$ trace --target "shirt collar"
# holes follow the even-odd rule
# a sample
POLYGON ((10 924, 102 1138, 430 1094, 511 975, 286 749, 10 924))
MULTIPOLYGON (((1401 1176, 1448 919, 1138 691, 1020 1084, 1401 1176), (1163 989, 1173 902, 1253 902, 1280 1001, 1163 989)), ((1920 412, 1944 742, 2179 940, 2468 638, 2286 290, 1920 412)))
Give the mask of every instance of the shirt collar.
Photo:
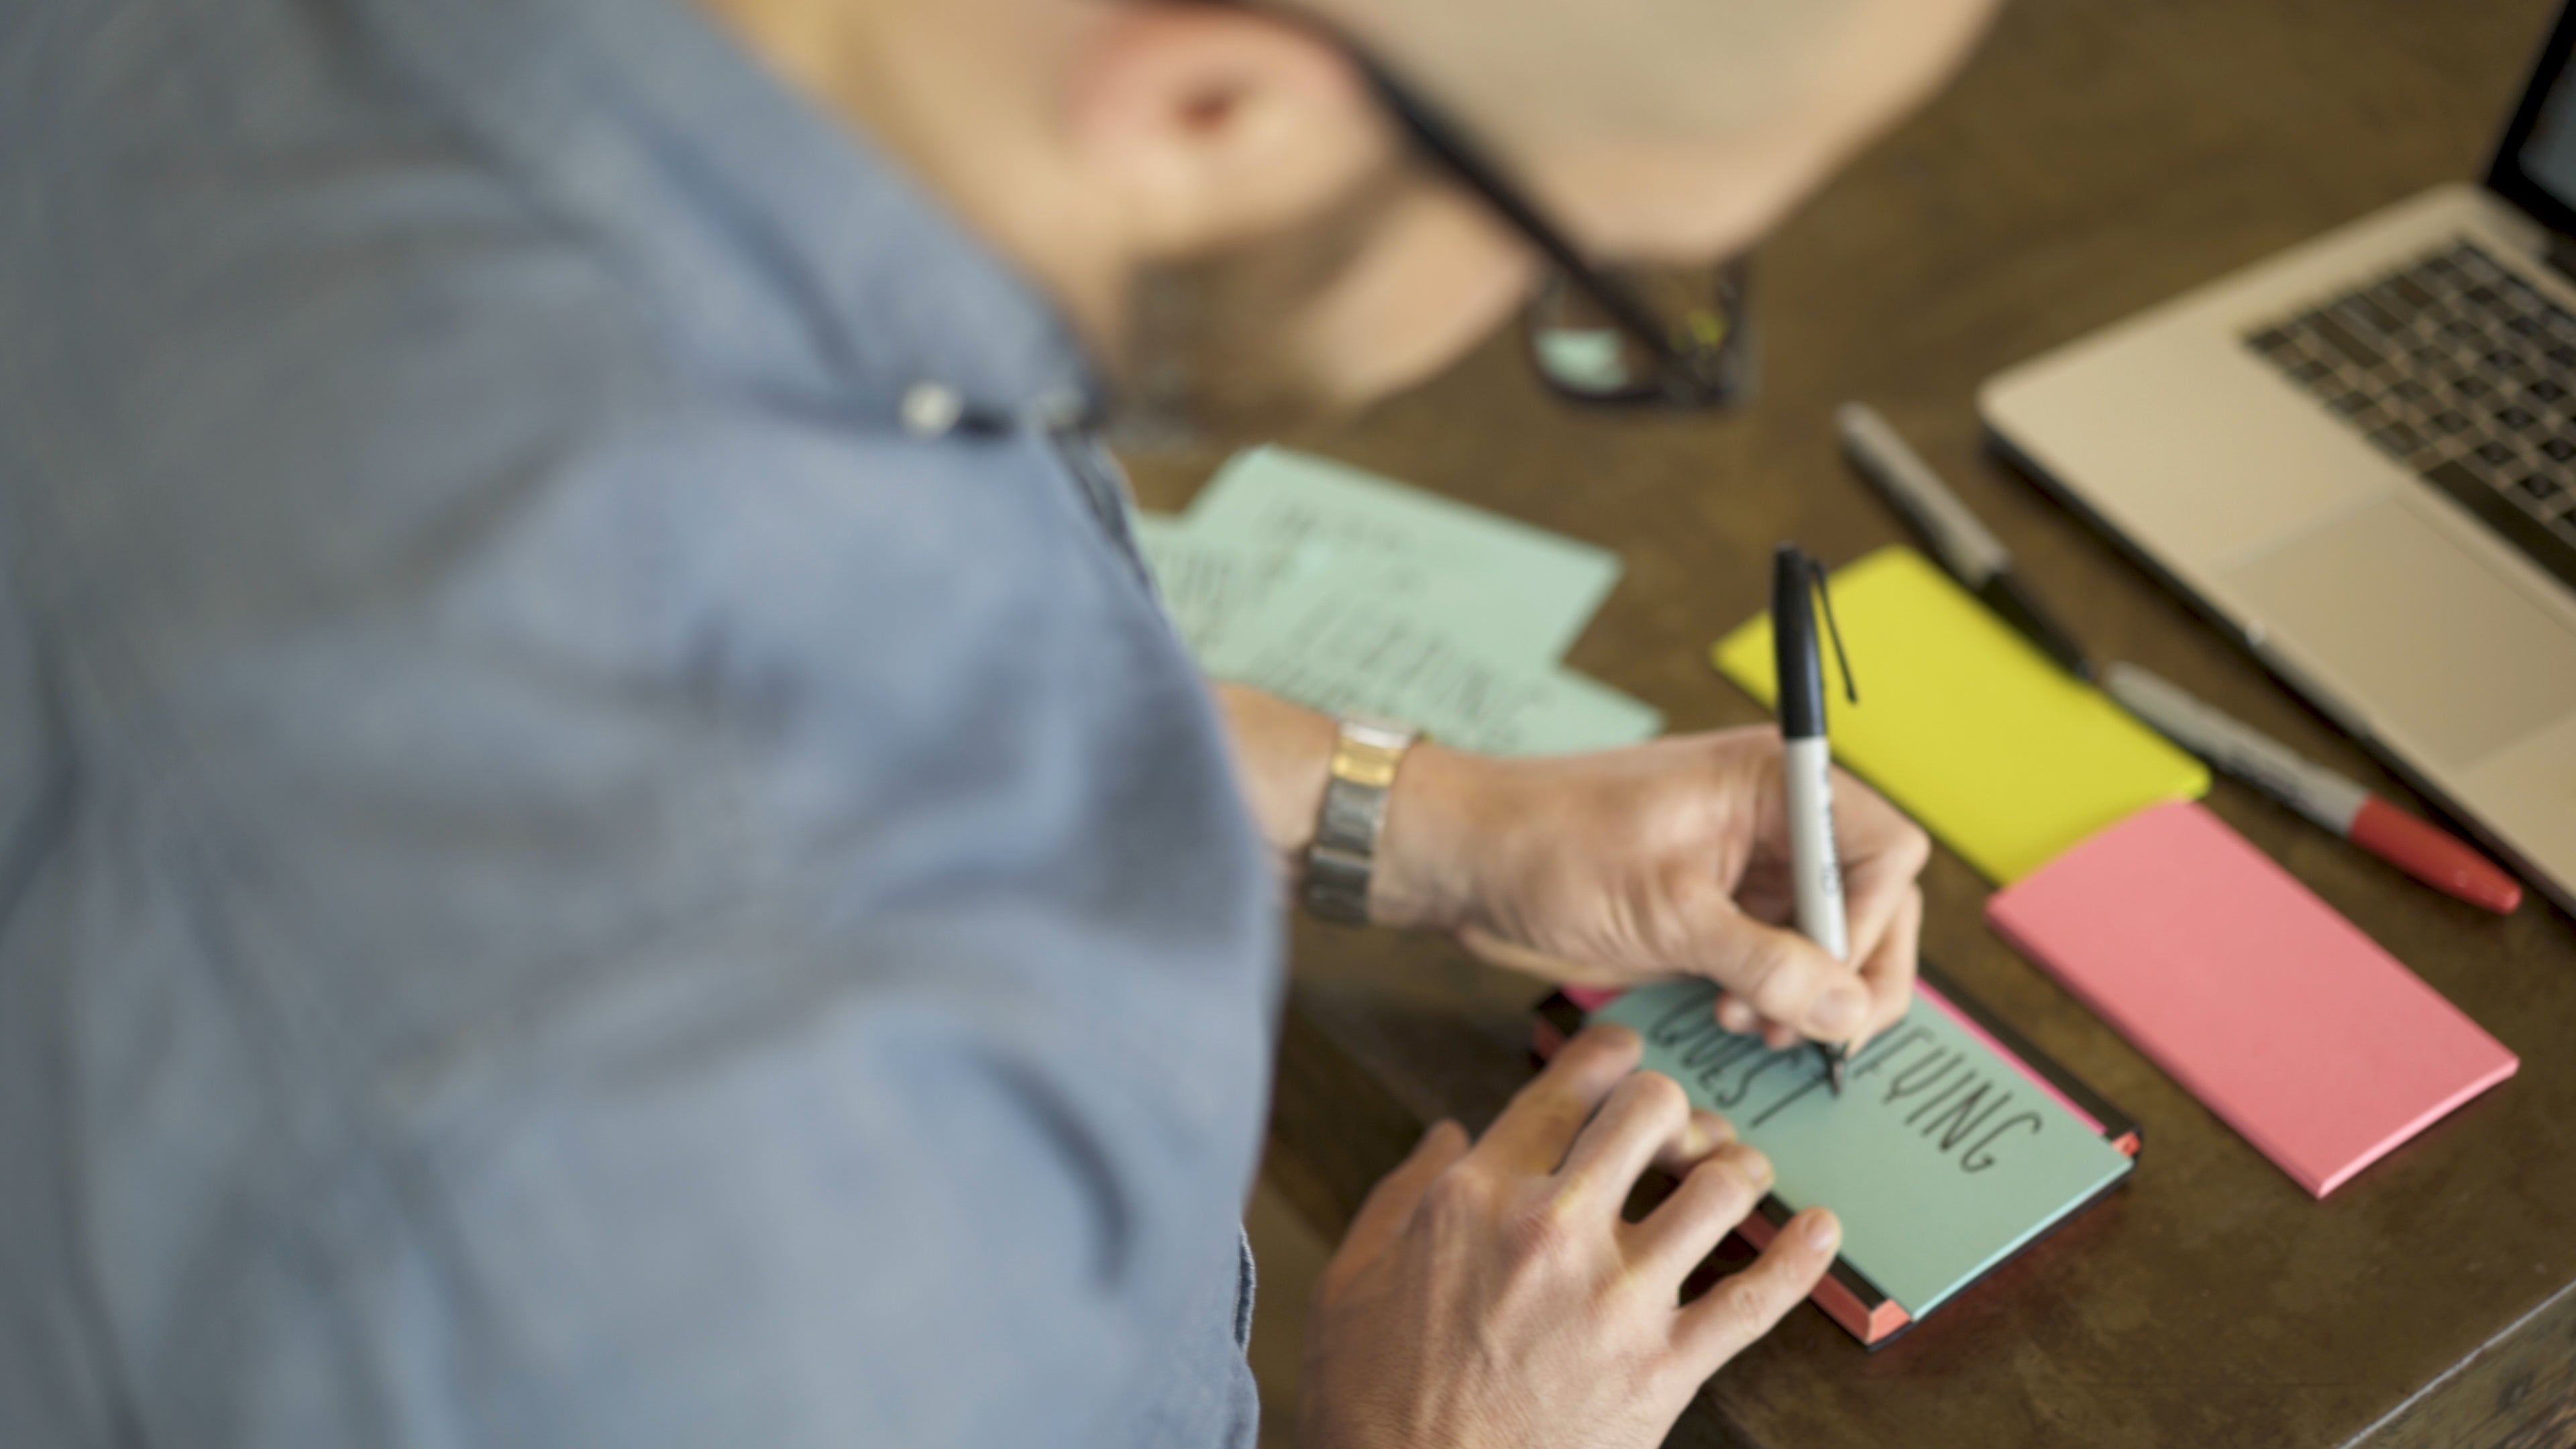
POLYGON ((392 61, 510 166, 540 205, 613 252, 697 359, 761 391, 822 392, 821 405, 918 431, 945 411, 985 425, 1058 424, 1097 410, 1101 382, 1055 307, 857 135, 795 94, 687 0, 358 0, 392 61))

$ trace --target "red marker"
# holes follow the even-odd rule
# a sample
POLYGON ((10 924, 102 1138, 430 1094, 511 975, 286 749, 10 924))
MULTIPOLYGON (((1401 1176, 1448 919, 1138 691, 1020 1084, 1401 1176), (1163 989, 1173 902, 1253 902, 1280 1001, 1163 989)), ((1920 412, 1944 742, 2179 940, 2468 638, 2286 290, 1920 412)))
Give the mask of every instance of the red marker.
POLYGON ((2301 814, 2422 881, 2463 900, 2503 914, 2514 912, 2523 896, 2521 886, 2478 851, 2434 825, 2368 792, 2362 785, 2323 768, 2136 666, 2116 662, 2105 671, 2102 687, 2138 717, 2215 766, 2286 803, 2301 814))

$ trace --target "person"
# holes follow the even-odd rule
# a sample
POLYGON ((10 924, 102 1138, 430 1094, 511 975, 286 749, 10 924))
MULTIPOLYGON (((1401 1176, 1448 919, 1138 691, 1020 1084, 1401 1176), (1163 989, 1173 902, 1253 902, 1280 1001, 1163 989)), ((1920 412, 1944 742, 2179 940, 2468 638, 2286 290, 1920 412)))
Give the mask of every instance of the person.
MULTIPOLYGON (((1701 265, 1736 252, 1959 63, 1989 0, 1299 0, 1300 11, 1133 0, 21 0, 0 25, 0 841, 0 1441, 12 1445, 1246 1444, 1254 1432, 1241 1209, 1261 1133, 1285 894, 1299 890, 1347 724, 1195 677, 1141 570, 1098 422, 1125 415, 1231 437, 1376 398, 1431 374, 1513 313, 1541 273, 1525 237, 1416 147, 1373 75, 1417 88, 1605 263, 1701 265)), ((1707 1378, 1804 1295, 1834 1253, 1831 1214, 1806 1213, 1751 1267, 1684 1303, 1681 1279, 1758 1199, 1768 1168, 1609 1031, 1577 1039, 1478 1139, 1440 1125, 1367 1202, 1321 1286, 1299 1432, 1311 1446, 1653 1444, 1707 1378), (1652 1162, 1681 1186, 1636 1224, 1620 1203, 1652 1162)), ((1845 965, 1787 930, 1777 737, 1751 730, 1543 761, 1404 750, 1354 881, 1364 911, 1557 981, 1716 980, 1731 1028, 1852 1043, 1901 1012, 1914 971, 1925 838, 1857 784, 1839 787, 1854 948, 1845 965)))

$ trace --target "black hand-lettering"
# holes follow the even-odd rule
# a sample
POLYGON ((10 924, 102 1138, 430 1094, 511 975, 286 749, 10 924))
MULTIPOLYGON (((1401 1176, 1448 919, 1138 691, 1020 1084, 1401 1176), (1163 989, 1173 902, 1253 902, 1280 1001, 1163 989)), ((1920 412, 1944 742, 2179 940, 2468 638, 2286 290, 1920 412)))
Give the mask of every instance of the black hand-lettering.
POLYGON ((1932 1039, 1932 1033, 1922 1027, 1909 1027, 1902 1031, 1871 1043, 1850 1067, 1849 1078, 1855 1081, 1882 1068, 1912 1045, 1932 1039))
POLYGON ((2008 1089, 1989 1101, 1987 1096, 1995 1083, 1980 1081, 1973 1090, 1960 1096, 1924 1126, 1922 1134, 1928 1140, 1938 1133, 1941 1151, 1948 1152, 2009 1102, 2012 1095, 2008 1089))
POLYGON ((1681 1072, 1696 1072, 1706 1083, 1747 1055, 1764 1049, 1759 1037, 1738 1037, 1721 1031, 1692 1044, 1677 1064, 1681 1072))
POLYGON ((1967 1071, 1950 1078, 1948 1084, 1938 1093, 1923 1103, 1918 1105, 1906 1119, 1907 1125, 1912 1126, 1921 1121, 1924 1116, 1939 1107, 1941 1103, 1959 1092, 1961 1088, 1979 1081, 1973 1071, 1967 1071))
POLYGON ((2031 1135, 2038 1135, 2043 1129, 2042 1119, 2036 1113, 2024 1112, 2001 1122, 1989 1131, 1962 1155, 1961 1166, 1963 1172, 1972 1173, 1983 1171, 1992 1166, 1996 1160, 1986 1149, 2004 1132, 2017 1126, 2027 1126, 2031 1135))
POLYGON ((1964 1054, 1956 1050, 1935 1052, 1912 1063, 1892 1079, 1883 1103, 1892 1104, 1904 1097, 1929 1088, 1963 1063, 1964 1054))
POLYGON ((1822 1063, 1811 1053, 1801 1051, 1782 1054, 1810 1062, 1814 1068, 1807 1079, 1753 1119, 1750 1127, 1759 1128, 1795 1102, 1812 1092, 1829 1084, 1829 1075, 1822 1063))
POLYGON ((1691 1038, 1699 1029, 1715 1033, 1718 1029, 1712 1015, 1715 992, 1689 994, 1664 1012, 1647 1031, 1646 1039, 1657 1047, 1671 1047, 1691 1038))
POLYGON ((1788 1050, 1771 1053, 1743 1075, 1732 1092, 1714 1098, 1714 1105, 1722 1109, 1733 1109, 1745 1100, 1758 1080, 1777 1066, 1806 1053, 1805 1047, 1794 1047, 1788 1050))

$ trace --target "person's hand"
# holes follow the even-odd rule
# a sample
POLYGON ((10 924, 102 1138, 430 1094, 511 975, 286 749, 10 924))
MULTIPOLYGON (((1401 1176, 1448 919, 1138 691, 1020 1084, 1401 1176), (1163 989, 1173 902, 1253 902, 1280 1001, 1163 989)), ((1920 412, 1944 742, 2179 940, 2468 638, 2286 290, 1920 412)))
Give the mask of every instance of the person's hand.
POLYGON ((1578 1035, 1472 1147, 1456 1124, 1441 1123, 1367 1199, 1315 1293, 1298 1411, 1302 1449, 1574 1449, 1649 1449, 1662 1441, 1701 1384, 1806 1296, 1830 1265, 1841 1236, 1838 1221, 1819 1208, 1792 1219, 1756 1263, 1682 1304, 1682 1282, 1768 1191, 1770 1165, 1713 1114, 1693 1111, 1671 1078, 1634 1071, 1642 1049, 1636 1034, 1613 1026, 1578 1035), (1640 1222, 1623 1222, 1622 1207, 1641 1174, 1657 1161, 1682 1176, 1679 1189, 1640 1222))
POLYGON ((1717 1019, 1731 1031, 1762 1031, 1775 1049, 1804 1038, 1859 1043, 1902 1016, 1913 984, 1923 905, 1916 881, 1930 850, 1925 833, 1861 783, 1837 772, 1834 803, 1849 922, 1850 964, 1838 963, 1796 932, 1780 737, 1769 727, 1665 739, 1628 750, 1564 758, 1500 759, 1417 746, 1399 774, 1381 843, 1374 905, 1390 923, 1453 929, 1471 950, 1494 962, 1572 985, 1621 986, 1686 976, 1710 978, 1723 988, 1717 1019))

